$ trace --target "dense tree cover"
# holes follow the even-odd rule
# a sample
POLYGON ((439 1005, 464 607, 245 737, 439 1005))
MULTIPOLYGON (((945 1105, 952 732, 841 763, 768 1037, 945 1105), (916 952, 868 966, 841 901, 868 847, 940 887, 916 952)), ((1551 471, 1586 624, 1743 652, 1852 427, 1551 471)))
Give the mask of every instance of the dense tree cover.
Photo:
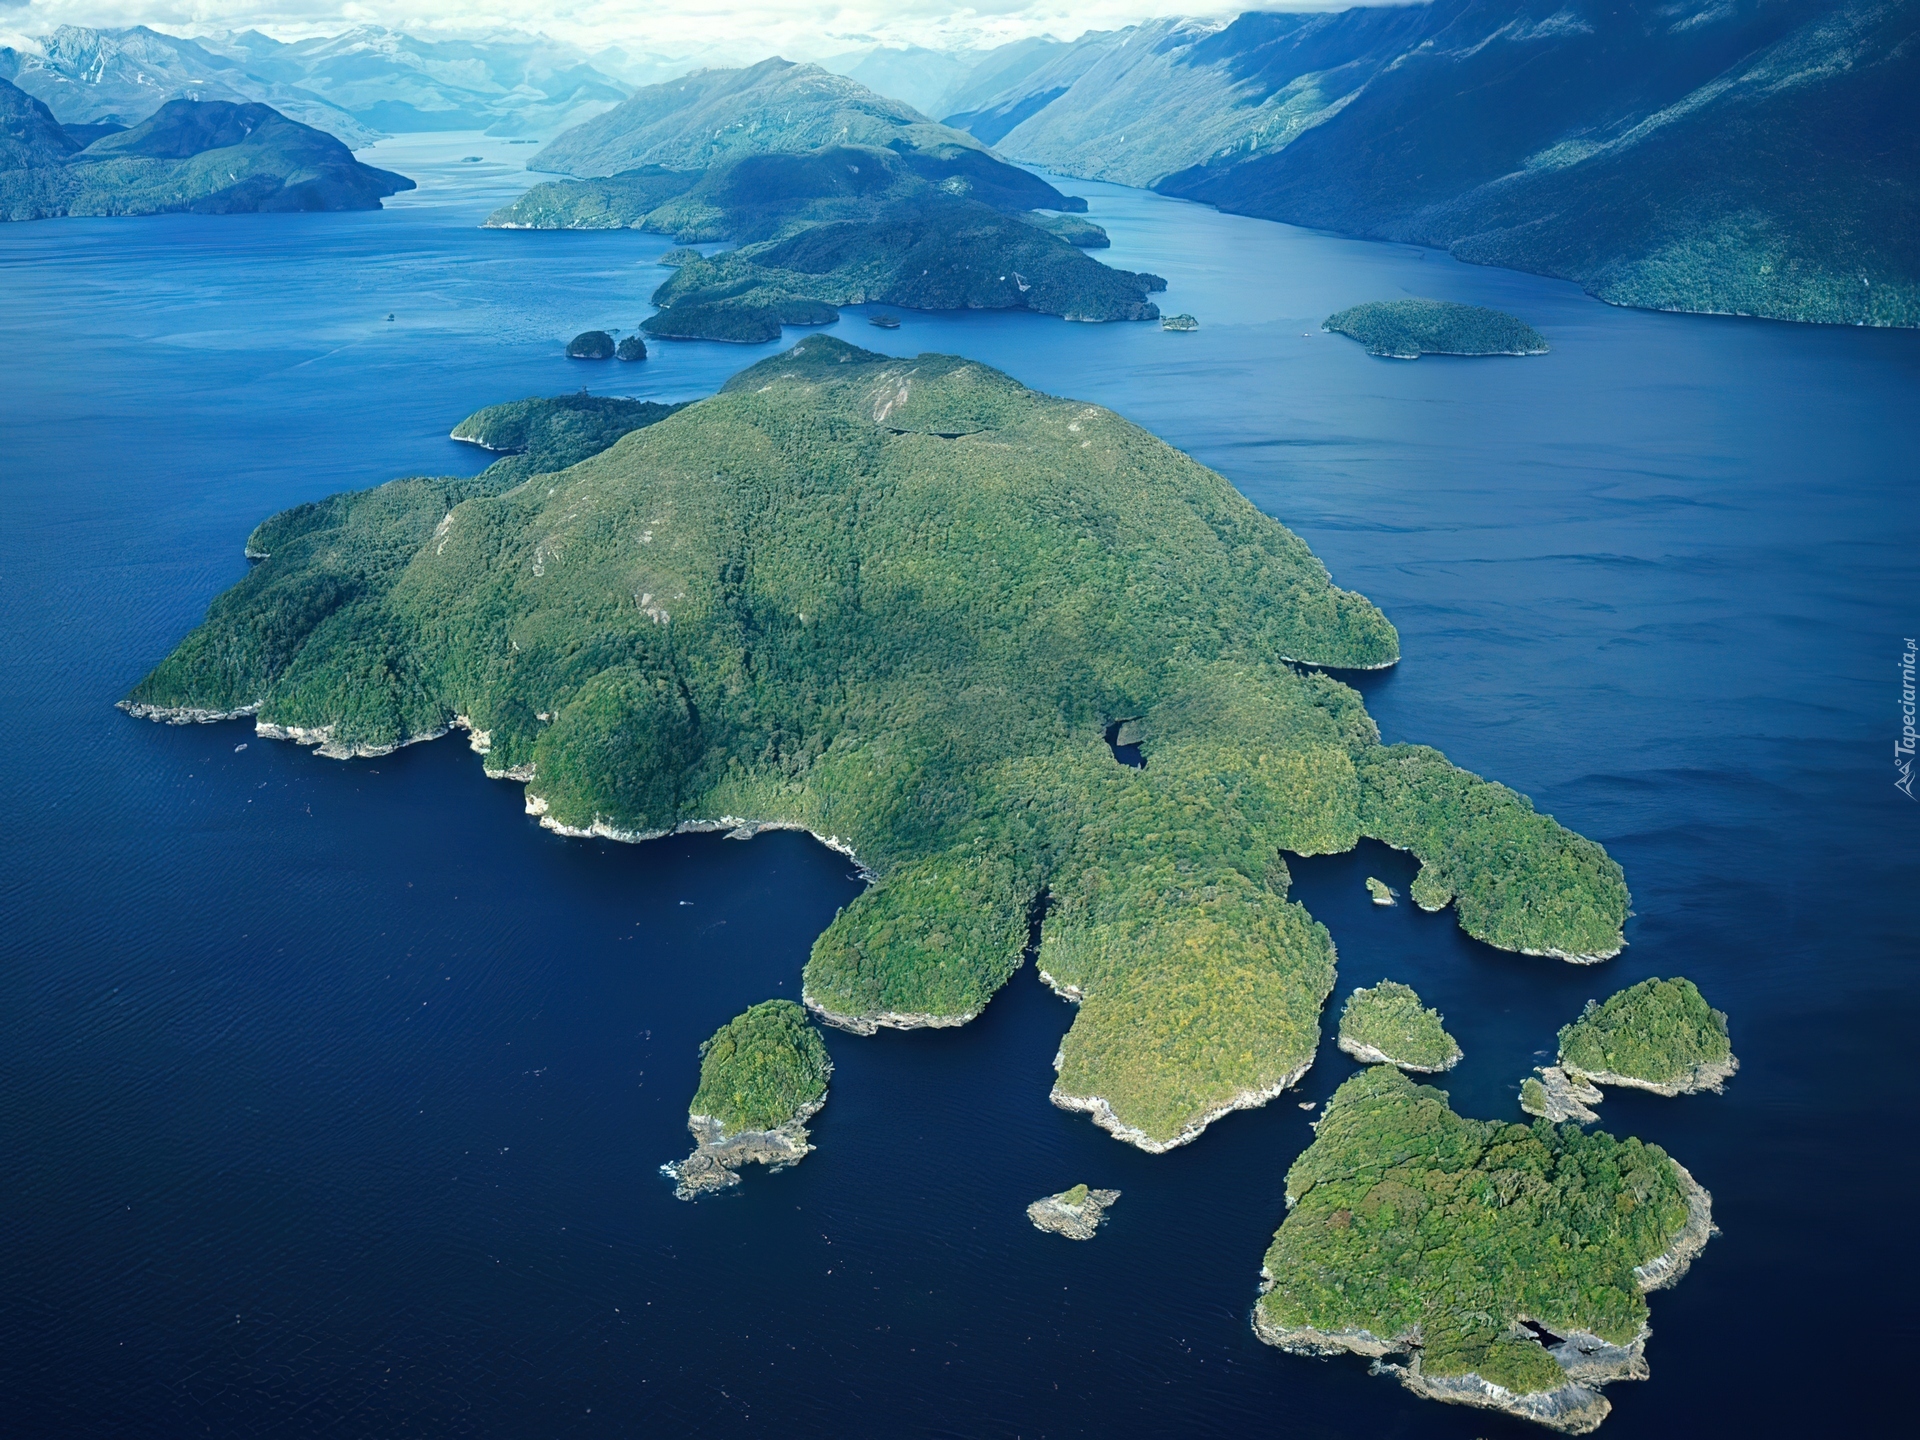
POLYGON ((1375 747, 1360 756, 1362 825, 1366 834, 1416 855, 1423 864, 1410 890, 1415 903, 1430 911, 1454 902, 1463 930, 1500 948, 1567 957, 1611 955, 1619 951, 1629 898, 1622 870, 1600 846, 1567 830, 1535 811, 1529 798, 1451 766, 1439 752, 1421 745, 1375 747))
POLYGON ((746 1130, 771 1130, 812 1112, 825 1095, 832 1064, 824 1043, 800 1006, 784 999, 758 1003, 722 1026, 700 1048, 702 1078, 689 1107, 690 1115, 711 1117, 721 1123, 724 1135, 746 1130))
POLYGON ((1391 1348, 1419 1345, 1421 1369, 1428 1378, 1473 1373, 1523 1395, 1557 1388, 1567 1375, 1516 1323, 1529 1319, 1562 1336, 1578 1329, 1617 1344, 1631 1343, 1647 1322, 1648 1306, 1635 1269, 1665 1252, 1688 1223, 1687 1185, 1660 1147, 1541 1122, 1527 1126, 1459 1117, 1441 1090, 1415 1084, 1390 1066, 1375 1066, 1345 1082, 1329 1102, 1312 1143, 1287 1174, 1288 1213, 1265 1259, 1269 1287, 1258 1303, 1264 1331, 1366 1332, 1391 1348))
POLYGON ((1604 853, 1430 751, 1384 750, 1356 692, 1294 663, 1367 668, 1398 659, 1395 630, 1364 598, 1339 589, 1300 539, 1258 512, 1222 478, 1102 408, 1037 394, 993 369, 955 357, 888 358, 816 336, 738 375, 722 390, 569 469, 505 491, 417 481, 401 503, 370 491, 305 508, 262 528, 298 538, 257 567, 129 698, 137 704, 228 709, 259 702, 263 723, 330 729, 335 747, 392 745, 465 716, 491 737, 490 769, 531 771, 530 800, 555 826, 637 836, 722 817, 802 826, 851 846, 877 879, 820 937, 805 976, 807 998, 850 1023, 971 1016, 1018 965, 1044 896, 1040 964, 1084 1003, 1063 1048, 1061 1091, 1107 1097, 1122 1122, 1162 1141, 1241 1096, 1266 1092, 1312 1056, 1334 961, 1325 931, 1287 897, 1281 853, 1347 850, 1377 820, 1444 874, 1482 930, 1533 949, 1598 945, 1591 921, 1626 895, 1604 853), (1149 764, 1117 765, 1104 737, 1123 718, 1149 764))
POLYGON ((625 363, 645 360, 648 353, 644 342, 636 335, 629 335, 620 340, 616 353, 617 358, 625 363))
MULTIPOLYGON (((970 199, 1007 213, 1085 209, 1085 200, 1063 195, 1042 179, 979 150, 944 147, 932 153, 836 144, 813 152, 745 153, 717 162, 703 173, 675 172, 651 165, 602 179, 545 182, 485 221, 491 228, 578 229, 630 228, 673 235, 683 243, 724 240, 746 243, 775 237, 798 226, 823 220, 871 218, 893 202, 938 193, 970 199)), ((1084 238, 1075 243, 1107 244, 1103 230, 1075 217, 1031 215, 1032 223, 1084 238)))
POLYGON ((1435 1010, 1423 1006, 1416 990, 1384 979, 1375 987, 1355 989, 1343 1010, 1339 1030, 1342 1048, 1353 1047, 1377 1052, 1394 1065, 1413 1070, 1436 1071, 1448 1069, 1462 1057, 1456 1041, 1444 1030, 1443 1017, 1435 1010))
POLYGON ((1733 1062, 1726 1015, 1710 1007, 1694 983, 1684 977, 1669 979, 1651 978, 1611 995, 1603 1004, 1590 1001, 1580 1017, 1559 1031, 1559 1060, 1564 1069, 1598 1079, 1629 1080, 1660 1087, 1693 1088, 1697 1081, 1716 1085, 1733 1062))
POLYGON ((484 223, 485 228, 530 229, 608 229, 645 228, 646 217, 667 201, 691 188, 701 177, 696 173, 669 170, 659 166, 644 166, 595 180, 542 182, 511 204, 494 211, 484 223))
POLYGON ((1349 335, 1364 344, 1370 353, 1388 358, 1417 358, 1423 354, 1476 355, 1541 354, 1549 349, 1543 338, 1524 322, 1497 310, 1451 302, 1410 299, 1362 304, 1334 314, 1323 323, 1326 330, 1349 335))
POLYGON ((936 152, 950 148, 984 150, 971 136, 936 123, 906 105, 817 66, 773 58, 743 69, 707 69, 638 90, 626 102, 562 133, 533 156, 528 169, 581 177, 604 176, 650 164, 693 173, 738 154, 813 151, 829 145, 857 145, 911 152, 936 152))
POLYGON ((967 199, 931 193, 890 205, 877 219, 822 222, 775 240, 683 263, 652 297, 663 312, 645 323, 651 334, 688 333, 729 308, 765 310, 774 296, 833 306, 872 302, 921 309, 1026 309, 1085 321, 1156 319, 1159 309, 1145 298, 1166 283, 1157 277, 1108 268, 1049 232, 967 199))
POLYGON ((140 215, 182 211, 207 214, 380 208, 381 198, 415 187, 408 178, 360 164, 339 139, 291 120, 264 105, 173 99, 137 126, 101 136, 83 149, 53 141, 46 107, 0 79, 0 219, 22 220, 62 216, 140 215))
POLYGON ((1085 249, 1111 248, 1110 238, 1104 228, 1076 214, 1053 214, 1037 208, 1022 214, 1019 218, 1039 227, 1077 247, 1085 249))
POLYGON ((594 330, 578 334, 568 344, 565 351, 570 358, 596 360, 605 360, 614 357, 616 347, 611 335, 605 331, 594 330))
POLYGON ((784 325, 806 326, 830 324, 839 319, 839 309, 821 300, 796 296, 776 287, 766 285, 749 276, 731 283, 710 287, 648 318, 641 326, 649 335, 670 339, 700 339, 759 345, 779 339, 784 325))

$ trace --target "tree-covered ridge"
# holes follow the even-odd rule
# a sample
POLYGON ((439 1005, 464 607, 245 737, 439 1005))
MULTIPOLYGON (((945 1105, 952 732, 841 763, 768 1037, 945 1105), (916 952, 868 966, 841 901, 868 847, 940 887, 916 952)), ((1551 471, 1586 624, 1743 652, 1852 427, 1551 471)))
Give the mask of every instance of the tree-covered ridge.
POLYGON ((647 165, 698 172, 720 160, 739 154, 815 150, 835 143, 906 150, 983 149, 971 136, 935 122, 906 105, 817 66, 773 58, 742 69, 704 69, 669 82, 643 87, 621 104, 566 131, 536 153, 527 168, 579 177, 605 176, 647 165))
POLYGON ((1673 1094, 1700 1089, 1717 1090, 1738 1065, 1731 1052, 1726 1014, 1710 1007, 1695 984, 1682 976, 1671 979, 1651 978, 1616 993, 1602 1003, 1590 1001, 1580 1017, 1559 1031, 1560 1067, 1603 1083, 1626 1084, 1673 1094))
POLYGON ((1324 322, 1323 329, 1356 338, 1373 354, 1390 358, 1414 359, 1423 354, 1462 355, 1527 355, 1547 353, 1546 340, 1524 322, 1494 309, 1451 302, 1410 299, 1362 304, 1334 314, 1324 322))
POLYGON ((408 178, 360 164, 338 139, 290 120, 265 105, 171 100, 137 126, 100 137, 81 150, 53 142, 47 107, 0 79, 0 219, 19 220, 73 216, 124 216, 186 211, 207 214, 380 208, 381 198, 415 187, 408 178))
MULTIPOLYGON (((809 152, 745 153, 717 162, 703 173, 675 172, 651 165, 602 179, 545 182, 491 215, 485 223, 492 228, 631 228, 672 235, 682 243, 728 240, 745 243, 768 239, 804 224, 833 220, 872 218, 894 202, 937 193, 971 199, 1010 214, 1047 210, 1084 210, 1085 200, 1063 195, 1046 182, 983 151, 949 146, 930 152, 899 152, 870 146, 836 145, 809 152)), ((1036 218, 1036 223, 1066 223, 1065 217, 1036 218)), ((1086 231, 1098 231, 1086 222, 1076 223, 1086 231)))
POLYGON ((1255 1323, 1263 1338, 1287 1348, 1382 1355, 1414 1348, 1418 1376, 1430 1382, 1474 1374, 1523 1397, 1567 1386, 1569 1373, 1520 1323, 1532 1320, 1555 1336, 1591 1335, 1618 1347, 1635 1346, 1648 1326, 1646 1291, 1670 1276, 1705 1238, 1704 1195, 1659 1147, 1539 1121, 1531 1127, 1459 1117, 1441 1090, 1415 1084, 1390 1066, 1376 1066, 1343 1083, 1328 1105, 1312 1143, 1287 1173, 1288 1213, 1267 1254, 1255 1323), (1678 1257, 1672 1265, 1652 1263, 1672 1250, 1678 1257))
POLYGON ((1165 285, 1158 277, 1109 268, 1050 232, 968 199, 930 193, 893 204, 874 219, 816 223, 783 238, 683 263, 652 297, 661 312, 642 325, 651 334, 678 336, 699 334, 707 316, 790 305, 836 306, 871 302, 920 309, 1023 309, 1087 321, 1154 319, 1160 312, 1147 296, 1165 285))
MULTIPOLYGON (((1538 951, 1617 947, 1626 893, 1605 853, 1429 751, 1384 750, 1356 692, 1300 664, 1372 668, 1398 659, 1395 630, 1367 600, 1337 588, 1301 540, 1247 503, 1224 479, 1104 409, 1033 392, 991 368, 953 357, 888 358, 817 336, 564 472, 510 489, 416 494, 389 526, 376 491, 329 502, 358 522, 273 551, 132 694, 129 703, 193 711, 259 705, 262 724, 327 738, 332 753, 381 749, 463 720, 490 738, 489 770, 531 776, 528 805, 558 829, 638 837, 696 823, 799 825, 854 849, 876 879, 817 940, 804 982, 808 1002, 846 1025, 959 1023, 975 1014, 1019 963, 1044 895, 1040 964, 1084 1005, 1061 1051, 1060 1096, 1109 1106, 1116 1129, 1157 1145, 1185 1137, 1223 1108, 1257 1101, 1311 1060, 1334 969, 1326 932, 1286 896, 1281 852, 1344 851, 1368 833, 1412 849, 1451 886, 1470 931, 1538 951), (1118 765, 1104 737, 1124 718, 1149 764, 1118 765), (341 569, 355 569, 350 612, 339 601, 341 569)), ((299 510, 262 528, 303 535, 320 527, 299 510)))
POLYGON ((771 1000, 754 1005, 725 1024, 700 1046, 701 1078, 688 1113, 720 1121, 723 1136, 743 1131, 767 1131, 812 1114, 823 1101, 833 1065, 823 1042, 801 1006, 785 1000, 771 1000))
POLYGON ((1415 989, 1385 979, 1372 988, 1357 988, 1348 999, 1339 1026, 1339 1047, 1370 1063, 1388 1063, 1411 1071, 1434 1072, 1450 1069, 1463 1056, 1457 1043, 1444 1028, 1442 1015, 1423 1005, 1415 989))
POLYGON ((510 457, 489 468, 487 474, 497 480, 510 476, 518 480, 533 474, 563 469, 602 451, 629 432, 660 421, 684 408, 686 403, 672 404, 591 395, 583 389, 580 393, 546 398, 537 397, 485 407, 466 418, 450 432, 450 437, 510 457))

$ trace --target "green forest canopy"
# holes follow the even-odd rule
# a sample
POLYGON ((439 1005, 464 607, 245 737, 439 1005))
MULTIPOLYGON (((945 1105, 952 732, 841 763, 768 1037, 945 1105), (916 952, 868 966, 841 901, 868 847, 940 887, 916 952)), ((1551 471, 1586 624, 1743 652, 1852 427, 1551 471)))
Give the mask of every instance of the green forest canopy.
POLYGON ((1374 1066, 1345 1082, 1330 1100, 1312 1143, 1287 1173, 1288 1212, 1265 1258, 1271 1288, 1258 1301, 1262 1319, 1273 1328, 1334 1333, 1363 1330, 1389 1345, 1419 1340, 1422 1373, 1432 1378, 1473 1373, 1520 1394, 1555 1389, 1567 1375, 1542 1346, 1515 1333, 1516 1321, 1533 1319, 1556 1335, 1581 1330, 1624 1346, 1647 1322, 1648 1305, 1633 1269, 1664 1253, 1690 1217, 1680 1170, 1659 1147, 1541 1121, 1529 1126, 1463 1118, 1451 1111, 1445 1091, 1415 1084, 1391 1066, 1374 1066))
POLYGON ((1701 1067, 1722 1066, 1730 1060, 1731 1050, 1726 1015, 1710 1007, 1695 984, 1682 976, 1671 979, 1650 978, 1616 993, 1601 1004, 1590 1001, 1580 1017, 1559 1031, 1559 1058, 1563 1068, 1590 1076, 1615 1075, 1657 1084, 1687 1084, 1701 1067))
POLYGON ((1439 1070, 1449 1067, 1460 1058, 1460 1048, 1444 1028, 1439 1012, 1423 1006, 1416 990, 1384 979, 1375 987, 1355 989, 1343 1010, 1339 1028, 1340 1039, 1371 1048, 1389 1057, 1393 1063, 1423 1070, 1439 1070))
POLYGON ((688 1114, 716 1118, 728 1136, 744 1130, 770 1130, 794 1120, 824 1097, 832 1067, 825 1045, 800 1006, 786 1000, 770 1000, 754 1005, 719 1028, 701 1047, 701 1082, 690 1104, 688 1114))
POLYGON ((1086 998, 1063 1047, 1062 1090, 1109 1098, 1120 1119, 1159 1139, 1300 1069, 1313 1055, 1334 966, 1326 931, 1287 896, 1279 852, 1334 853, 1372 835, 1418 855, 1427 897, 1452 897, 1468 932, 1511 949, 1601 955, 1619 949, 1628 896, 1619 867, 1600 848, 1425 747, 1382 746, 1357 692, 1315 668, 1391 665, 1399 656, 1395 630, 1366 599, 1336 587, 1306 545, 1206 468, 1105 409, 1035 393, 991 368, 951 356, 893 359, 816 336, 557 475, 406 481, 288 511, 256 532, 269 553, 128 697, 129 706, 230 711, 257 704, 262 722, 326 733, 332 754, 393 746, 465 718, 490 737, 489 769, 531 774, 530 799, 557 826, 637 837, 720 817, 799 825, 852 846, 878 879, 815 942, 805 996, 825 1013, 855 1021, 975 1015, 1020 963, 1038 898, 1048 894, 1040 963, 1086 998), (1117 719, 1134 720, 1146 768, 1119 765, 1103 738, 1117 719))

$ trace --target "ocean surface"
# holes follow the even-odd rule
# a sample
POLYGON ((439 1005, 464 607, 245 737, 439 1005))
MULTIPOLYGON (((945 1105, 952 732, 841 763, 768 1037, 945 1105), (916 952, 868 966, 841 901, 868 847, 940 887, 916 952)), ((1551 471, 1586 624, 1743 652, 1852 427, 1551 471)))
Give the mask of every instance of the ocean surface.
MULTIPOLYGON (((543 832, 457 738, 347 764, 256 738, 247 722, 171 729, 111 708, 243 571, 242 540, 270 511, 400 474, 474 472, 490 458, 445 436, 481 404, 578 388, 668 400, 702 396, 773 348, 663 343, 643 366, 566 361, 572 333, 639 325, 664 237, 483 232, 477 222, 527 185, 522 146, 444 135, 387 142, 369 158, 421 181, 378 214, 55 221, 0 227, 0 740, 12 793, 0 842, 0 1432, 22 1436, 1106 1436, 1467 1437, 1542 1434, 1514 1421, 1414 1399, 1355 1360, 1301 1360, 1257 1343, 1247 1319, 1308 1112, 1356 1068, 1328 1043, 1297 1094, 1221 1121, 1187 1149, 1149 1157, 1048 1104, 1051 1058, 1072 1014, 1026 969, 964 1030, 829 1039, 837 1072, 806 1163, 697 1205, 678 1202, 657 1167, 684 1154, 699 1040, 751 1001, 796 993, 811 939, 859 888, 846 860, 800 835, 583 843, 543 832), (1078 1246, 1033 1230, 1023 1206, 1080 1180, 1124 1193, 1096 1241, 1078 1246)), ((1650 1382, 1612 1386, 1608 1437, 1874 1432, 1916 1333, 1911 1124, 1920 807, 1895 788, 1902 649, 1920 630, 1920 335, 1612 310, 1562 283, 1246 219, 1115 187, 1074 183, 1115 242, 1100 258, 1168 277, 1162 308, 1198 316, 1197 334, 1002 314, 912 315, 890 333, 849 309, 836 332, 877 350, 963 352, 1046 390, 1106 404, 1222 471, 1398 624, 1406 660, 1360 683, 1387 739, 1431 742, 1609 847, 1634 891, 1628 950, 1598 969, 1490 951, 1440 916, 1367 903, 1366 874, 1406 888, 1411 861, 1380 848, 1295 864, 1296 893, 1337 939, 1340 990, 1395 977, 1442 1009, 1467 1058, 1444 1082, 1462 1113, 1518 1119, 1516 1087, 1584 1002, 1651 975, 1690 975, 1729 1016, 1741 1070, 1723 1098, 1608 1093, 1602 1125, 1662 1143, 1712 1190, 1722 1235, 1653 1310, 1650 1382), (1336 308, 1405 294, 1489 303, 1529 320, 1554 347, 1540 359, 1380 361, 1317 327, 1336 308)))

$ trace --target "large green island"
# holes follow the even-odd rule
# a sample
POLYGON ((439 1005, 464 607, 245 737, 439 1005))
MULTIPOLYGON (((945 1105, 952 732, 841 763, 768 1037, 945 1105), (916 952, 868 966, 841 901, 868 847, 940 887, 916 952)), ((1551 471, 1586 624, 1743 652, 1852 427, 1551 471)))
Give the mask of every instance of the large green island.
POLYGON ((123 703, 132 713, 178 722, 253 714, 259 733, 364 756, 464 727, 490 773, 524 781, 527 809, 559 833, 639 840, 680 830, 802 828, 855 855, 874 882, 818 937, 804 975, 804 1000, 821 1019, 853 1031, 967 1023, 1022 963, 1038 927, 1038 969, 1079 1010, 1059 1052, 1053 1098, 1149 1151, 1189 1142, 1213 1119, 1277 1095, 1311 1065, 1335 968, 1329 935, 1288 893, 1283 851, 1328 854, 1373 836, 1419 857, 1422 903, 1452 904, 1466 932, 1505 949, 1578 960, 1617 952, 1629 899, 1620 869, 1601 848, 1425 746, 1383 744, 1357 693, 1328 671, 1392 665, 1400 653, 1395 629, 1366 599, 1337 587, 1300 538, 1253 508, 1226 480, 1104 408, 1040 394, 985 366, 950 356, 884 357, 818 335, 737 375, 719 394, 671 413, 623 402, 528 402, 462 430, 504 444, 559 444, 548 459, 530 449, 471 479, 411 479, 301 507, 265 521, 248 545, 262 559, 123 703), (1122 720, 1148 765, 1120 764, 1106 738, 1122 720), (587 458, 578 451, 624 426, 625 434, 587 458))
POLYGON ((1609 1382, 1647 1377, 1648 1292, 1676 1282, 1712 1234, 1711 1196, 1659 1147, 1542 1122, 1526 1126, 1461 1118, 1444 1095, 1383 1065, 1362 1071, 1334 1093, 1310 1146, 1287 1172, 1287 1215, 1266 1256, 1252 1324, 1263 1341, 1300 1354, 1361 1354, 1427 1398, 1502 1411, 1570 1434, 1588 1433, 1612 1408, 1598 1389, 1609 1382))

